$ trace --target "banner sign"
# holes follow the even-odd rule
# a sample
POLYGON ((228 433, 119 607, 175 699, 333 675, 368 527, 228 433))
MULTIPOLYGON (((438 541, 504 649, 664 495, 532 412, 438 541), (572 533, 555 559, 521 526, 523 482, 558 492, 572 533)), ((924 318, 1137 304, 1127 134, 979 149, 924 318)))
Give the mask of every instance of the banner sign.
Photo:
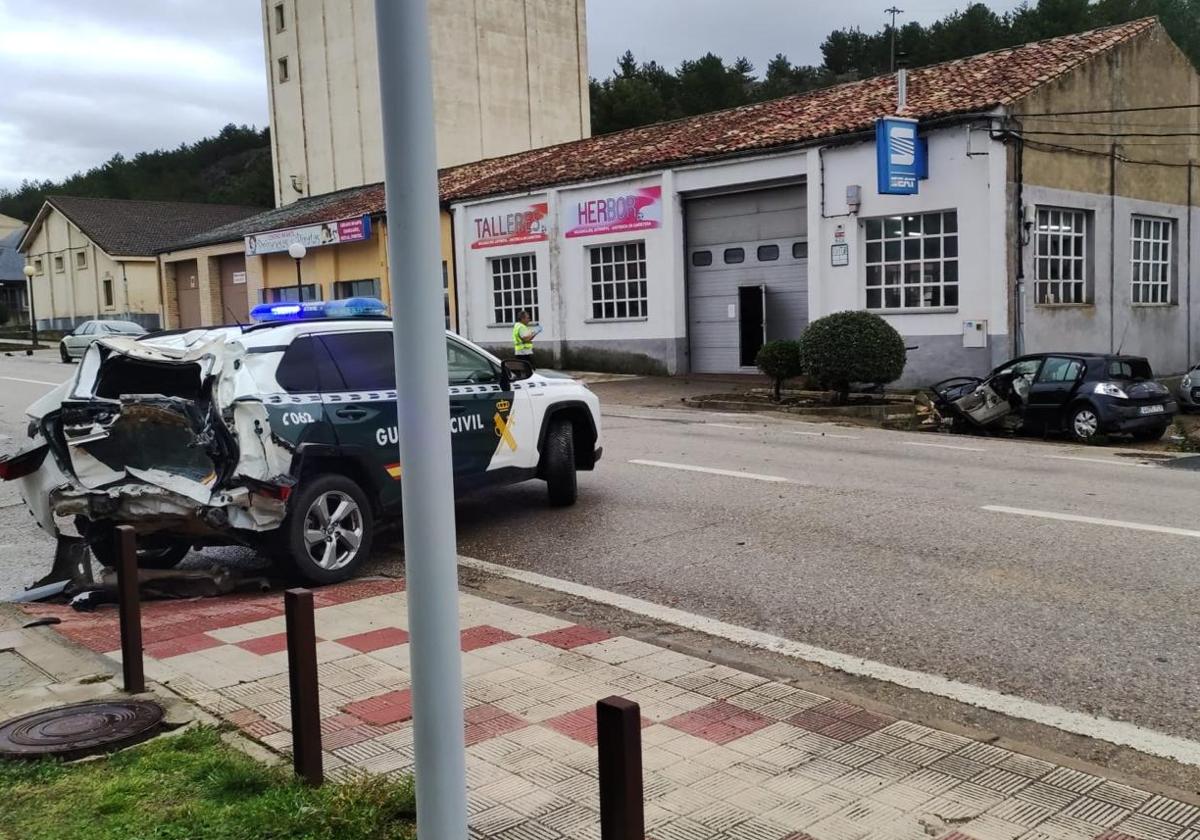
POLYGON ((654 186, 634 189, 614 195, 563 203, 562 224, 565 238, 573 238, 660 228, 662 220, 662 186, 654 186))
POLYGON ((369 214, 347 219, 253 234, 245 237, 245 252, 247 256, 262 255, 272 253, 286 252, 291 244, 298 242, 309 248, 366 240, 371 238, 371 222, 369 214))
POLYGON ((917 135, 917 121, 898 117, 877 119, 876 126, 876 145, 878 190, 880 194, 909 195, 918 194, 918 181, 927 176, 926 146, 917 135))
POLYGON ((548 203, 540 202, 514 212, 479 217, 474 219, 474 237, 470 245, 471 249, 477 249, 545 241, 548 237, 546 218, 548 214, 548 203))

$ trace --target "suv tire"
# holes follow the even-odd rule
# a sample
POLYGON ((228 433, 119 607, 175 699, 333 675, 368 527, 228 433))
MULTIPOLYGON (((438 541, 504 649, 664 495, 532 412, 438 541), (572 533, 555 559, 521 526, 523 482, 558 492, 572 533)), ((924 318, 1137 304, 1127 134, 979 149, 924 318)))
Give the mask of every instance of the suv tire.
POLYGON ((577 482, 573 427, 570 421, 555 420, 547 432, 543 454, 543 476, 546 480, 550 505, 562 508, 574 504, 577 498, 577 482))
POLYGON ((367 496, 357 483, 342 475, 324 474, 302 483, 300 491, 290 499, 288 515, 281 529, 282 552, 304 579, 311 583, 321 585, 339 582, 351 578, 370 554, 375 526, 373 513, 367 496))

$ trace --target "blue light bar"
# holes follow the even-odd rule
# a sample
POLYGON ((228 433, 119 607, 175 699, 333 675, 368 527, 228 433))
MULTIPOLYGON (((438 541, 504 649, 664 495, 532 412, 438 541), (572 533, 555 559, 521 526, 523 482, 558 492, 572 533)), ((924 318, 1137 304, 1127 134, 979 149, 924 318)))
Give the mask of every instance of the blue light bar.
POLYGON ((257 323, 317 320, 329 318, 378 317, 387 316, 387 308, 379 299, 368 297, 354 297, 345 299, 329 301, 280 302, 258 304, 250 311, 250 319, 257 323))

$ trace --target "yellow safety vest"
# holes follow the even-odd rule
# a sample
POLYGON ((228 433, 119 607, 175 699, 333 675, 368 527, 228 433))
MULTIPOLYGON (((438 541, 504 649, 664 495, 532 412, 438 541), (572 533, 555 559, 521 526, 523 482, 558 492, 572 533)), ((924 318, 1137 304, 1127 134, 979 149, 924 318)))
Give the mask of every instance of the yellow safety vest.
POLYGON ((527 327, 519 321, 514 324, 513 331, 513 339, 514 349, 517 353, 532 351, 533 347, 533 343, 522 338, 521 332, 527 327))

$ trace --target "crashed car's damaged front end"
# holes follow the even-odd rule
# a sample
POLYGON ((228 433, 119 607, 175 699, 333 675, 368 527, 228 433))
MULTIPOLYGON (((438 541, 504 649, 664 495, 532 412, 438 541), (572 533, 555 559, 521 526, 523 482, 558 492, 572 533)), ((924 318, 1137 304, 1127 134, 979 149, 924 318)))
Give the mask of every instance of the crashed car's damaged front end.
POLYGON ((186 544, 241 542, 250 544, 282 523, 292 480, 288 475, 291 448, 272 434, 266 411, 244 362, 244 346, 220 333, 213 339, 199 333, 150 342, 121 338, 101 339, 90 346, 74 380, 32 407, 30 450, 46 446, 43 462, 21 475, 22 494, 39 525, 52 536, 58 536, 58 520, 70 519, 83 536, 95 541, 119 524, 132 525, 139 534, 186 544))

